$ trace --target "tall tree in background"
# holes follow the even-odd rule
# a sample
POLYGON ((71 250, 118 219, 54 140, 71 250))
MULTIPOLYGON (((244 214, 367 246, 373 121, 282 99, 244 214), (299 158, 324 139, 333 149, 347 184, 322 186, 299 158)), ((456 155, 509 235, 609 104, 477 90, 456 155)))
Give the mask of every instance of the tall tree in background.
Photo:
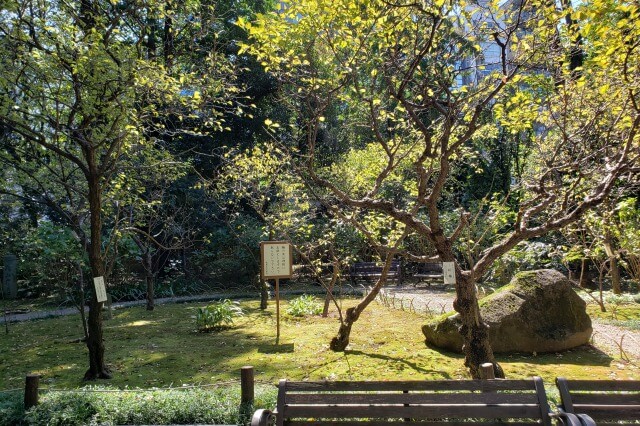
MULTIPOLYGON (((453 307, 461 315, 465 362, 473 377, 478 377, 480 364, 493 362, 498 377, 503 376, 489 344, 487 329, 480 315, 475 285, 496 260, 522 241, 542 236, 578 220, 585 212, 603 202, 613 187, 627 184, 638 166, 640 117, 637 99, 638 82, 637 45, 640 33, 633 20, 638 18, 638 7, 604 0, 585 5, 576 11, 566 3, 561 11, 547 1, 508 2, 504 8, 498 2, 426 1, 421 3, 373 1, 364 4, 347 0, 309 0, 292 3, 285 13, 262 16, 255 24, 239 23, 251 32, 256 43, 245 46, 282 80, 284 101, 297 113, 296 119, 285 123, 268 122, 282 148, 289 151, 298 174, 329 209, 367 234, 383 220, 394 234, 377 242, 382 258, 401 255, 413 261, 425 258, 402 250, 400 239, 416 234, 433 246, 440 260, 456 264, 456 299, 453 307), (458 239, 468 225, 468 214, 462 207, 455 222, 445 208, 446 189, 455 167, 487 154, 477 140, 496 138, 500 131, 522 136, 529 153, 517 180, 510 185, 512 213, 501 234, 468 265, 458 258, 458 239), (332 168, 323 163, 320 134, 327 125, 327 110, 336 105, 341 112, 337 125, 350 129, 349 149, 332 168), (577 31, 589 41, 580 72, 568 65, 576 55, 577 31), (497 53, 491 60, 464 62, 464 58, 483 58, 490 44, 497 53), (575 25, 557 27, 569 14, 584 25, 580 28, 575 25), (558 70, 559 76, 540 68, 558 70)), ((335 350, 345 350, 352 326, 380 288, 382 279, 366 299, 348 312, 330 346, 335 350)))
MULTIPOLYGON (((208 79, 204 82, 196 72, 168 71, 165 65, 173 66, 176 54, 172 40, 176 25, 194 15, 191 11, 172 7, 170 2, 119 2, 95 0, 81 0, 73 2, 17 0, 4 2, 0 18, 0 40, 2 51, 0 58, 0 124, 3 129, 1 160, 10 169, 12 182, 2 189, 28 203, 45 205, 51 213, 73 230, 87 251, 93 276, 105 276, 110 244, 105 244, 103 215, 109 204, 105 198, 121 184, 120 176, 139 149, 153 149, 154 137, 170 130, 158 111, 170 112, 178 121, 184 117, 202 118, 208 127, 221 128, 221 110, 235 93, 230 65, 218 61, 214 51, 210 54, 208 79), (154 29, 159 21, 163 21, 165 55, 154 55, 154 29)), ((88 322, 89 367, 84 379, 108 378, 110 374, 105 363, 101 305, 92 292, 88 322)), ((191 2, 184 8, 197 7, 198 2, 191 2)))

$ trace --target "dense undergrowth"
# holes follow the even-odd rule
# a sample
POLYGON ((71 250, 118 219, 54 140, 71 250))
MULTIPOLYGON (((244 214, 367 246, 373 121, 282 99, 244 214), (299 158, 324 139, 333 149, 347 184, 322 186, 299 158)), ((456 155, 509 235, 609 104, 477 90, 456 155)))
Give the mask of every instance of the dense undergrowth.
POLYGON ((113 388, 96 387, 60 392, 50 392, 42 395, 39 405, 25 413, 23 409, 22 395, 16 393, 0 395, 0 426, 39 425, 53 426, 170 424, 230 424, 243 425, 248 424, 255 407, 275 407, 276 388, 272 386, 257 386, 255 404, 251 406, 240 404, 240 391, 238 386, 222 386, 218 388, 205 388, 195 389, 119 391, 113 388))

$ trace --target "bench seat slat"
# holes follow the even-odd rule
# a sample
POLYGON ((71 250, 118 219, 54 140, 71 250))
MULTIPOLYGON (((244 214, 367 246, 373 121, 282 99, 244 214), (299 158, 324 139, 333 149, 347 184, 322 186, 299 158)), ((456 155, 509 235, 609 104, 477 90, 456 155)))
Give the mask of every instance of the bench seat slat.
POLYGON ((514 393, 510 394, 490 392, 483 393, 451 393, 447 394, 439 393, 391 393, 348 394, 346 398, 344 393, 323 394, 311 393, 287 393, 286 398, 286 404, 290 405, 301 404, 384 404, 441 404, 445 402, 449 404, 506 404, 510 403, 531 404, 538 404, 537 395, 530 393, 514 393))
POLYGON ((640 405, 586 405, 574 404, 574 411, 577 413, 582 413, 587 414, 595 420, 601 419, 612 420, 640 420, 640 405))
POLYGON ((285 417, 290 418, 332 418, 336 419, 351 418, 407 418, 436 419, 445 417, 460 418, 481 418, 485 419, 508 418, 540 418, 540 408, 536 405, 497 405, 493 406, 479 405, 446 405, 412 406, 395 405, 379 406, 358 405, 346 406, 328 406, 298 405, 285 407, 285 417))
POLYGON ((535 388, 532 380, 435 380, 433 381, 372 381, 358 382, 338 381, 298 382, 286 382, 286 391, 303 392, 303 391, 316 392, 336 392, 373 391, 377 392, 392 391, 472 391, 529 390, 533 391, 535 388))

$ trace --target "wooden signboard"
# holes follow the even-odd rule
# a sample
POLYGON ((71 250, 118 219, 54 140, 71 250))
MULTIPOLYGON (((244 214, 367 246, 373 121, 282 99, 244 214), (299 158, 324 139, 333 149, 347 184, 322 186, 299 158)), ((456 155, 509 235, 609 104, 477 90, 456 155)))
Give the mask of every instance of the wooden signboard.
POLYGON ((105 282, 104 281, 104 277, 100 276, 101 277, 94 277, 94 284, 97 301, 98 302, 100 303, 105 302, 108 300, 106 292, 105 282))
POLYGON ((269 279, 292 278, 293 268, 291 244, 283 241, 267 241, 260 244, 261 254, 261 274, 263 280, 269 279))
POLYGON ((280 318, 279 295, 279 279, 284 278, 291 278, 293 274, 293 265, 292 248, 290 243, 285 241, 266 241, 260 243, 261 263, 261 276, 262 280, 275 279, 276 316, 277 322, 276 344, 279 344, 280 332, 280 318))

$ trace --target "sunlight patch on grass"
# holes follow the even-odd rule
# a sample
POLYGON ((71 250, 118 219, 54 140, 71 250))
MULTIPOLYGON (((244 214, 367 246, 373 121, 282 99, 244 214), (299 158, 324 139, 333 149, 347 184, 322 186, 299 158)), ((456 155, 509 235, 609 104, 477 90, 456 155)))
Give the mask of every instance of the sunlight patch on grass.
MULTIPOLYGON (((426 348, 421 330, 425 317, 409 312, 391 309, 375 304, 365 311, 353 328, 351 343, 345 353, 335 353, 329 349, 329 342, 337 331, 339 323, 333 305, 329 318, 313 317, 295 318, 285 315, 281 317, 281 351, 275 345, 276 329, 275 304, 272 300, 267 311, 260 311, 258 301, 242 301, 245 316, 237 318, 231 328, 211 333, 197 333, 193 312, 204 303, 161 305, 151 312, 140 306, 115 311, 113 319, 105 321, 104 335, 106 351, 105 359, 115 378, 105 383, 117 387, 163 387, 178 383, 205 384, 238 379, 240 367, 253 364, 257 382, 275 383, 282 378, 300 380, 380 380, 458 379, 469 378, 461 355, 426 348)), ((81 380, 88 363, 86 346, 77 340, 83 335, 78 315, 10 325, 10 334, 0 339, 0 390, 24 386, 24 375, 38 371, 44 387, 76 387, 82 384, 81 380)), ((586 345, 565 353, 540 355, 516 354, 498 357, 508 377, 514 378, 540 375, 548 382, 560 375, 576 378, 611 377, 640 378, 640 372, 631 366, 620 369, 618 361, 586 345)), ((340 301, 345 309, 357 303, 352 298, 340 301)), ((282 301, 281 312, 286 312, 287 301, 282 301)))
POLYGON ((137 327, 148 326, 154 324, 156 324, 156 321, 142 320, 138 320, 128 323, 124 324, 119 327, 137 327))

